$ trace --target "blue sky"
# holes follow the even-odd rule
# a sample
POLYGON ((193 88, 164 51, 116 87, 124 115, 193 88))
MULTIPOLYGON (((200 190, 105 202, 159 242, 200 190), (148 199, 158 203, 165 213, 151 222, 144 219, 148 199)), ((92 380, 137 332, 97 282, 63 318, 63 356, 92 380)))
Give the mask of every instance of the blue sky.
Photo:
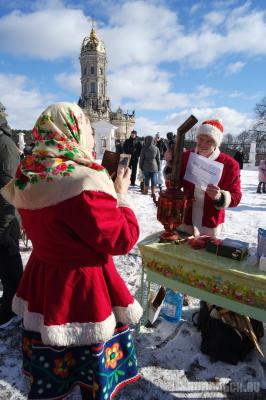
POLYGON ((80 94, 80 71, 79 56, 82 39, 90 33, 91 18, 96 19, 96 32, 105 43, 108 59, 108 93, 113 111, 120 105, 125 111, 136 111, 136 127, 141 135, 152 134, 158 131, 163 135, 170 130, 175 131, 181 122, 192 113, 201 121, 208 118, 222 118, 226 133, 236 134, 250 127, 254 118, 254 107, 265 95, 266 47, 266 2, 262 0, 251 1, 233 0, 167 0, 136 1, 98 0, 69 1, 51 0, 28 1, 18 0, 0 0, 0 81, 1 93, 0 100, 7 108, 9 122, 13 128, 30 129, 41 111, 49 104, 58 101, 77 101, 80 94))

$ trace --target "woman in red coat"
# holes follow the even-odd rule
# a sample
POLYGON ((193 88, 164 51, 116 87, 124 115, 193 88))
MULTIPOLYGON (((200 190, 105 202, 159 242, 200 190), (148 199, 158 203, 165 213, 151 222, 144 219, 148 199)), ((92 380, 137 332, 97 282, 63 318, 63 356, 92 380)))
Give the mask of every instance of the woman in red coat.
MULTIPOLYGON (((215 237, 221 232, 225 217, 225 209, 229 207, 236 207, 239 203, 242 196, 240 184, 240 176, 239 165, 233 158, 219 150, 219 146, 221 142, 223 134, 223 127, 220 121, 216 120, 206 120, 198 128, 196 134, 197 143, 195 150, 190 150, 183 153, 181 176, 183 179, 183 188, 187 195, 188 199, 192 200, 191 207, 186 211, 184 223, 178 228, 196 236, 203 235, 209 235, 215 237), (219 162, 223 164, 223 172, 217 186, 209 184, 205 191, 186 180, 184 178, 189 156, 192 151, 211 160, 219 162)), ((171 162, 172 156, 171 152, 167 150, 165 157, 167 162, 171 162)))
POLYGON ((17 170, 16 178, 3 189, 3 196, 19 210, 24 228, 33 245, 33 250, 23 275, 21 283, 13 302, 13 311, 23 318, 24 334, 23 338, 24 372, 32 377, 29 399, 62 399, 77 385, 81 386, 84 399, 111 399, 120 387, 137 379, 138 375, 134 347, 128 325, 139 321, 143 310, 130 293, 115 268, 112 256, 128 253, 138 239, 139 229, 136 218, 126 199, 126 194, 130 178, 130 171, 121 168, 114 184, 103 167, 95 163, 92 157, 93 141, 90 125, 83 112, 75 103, 58 103, 47 108, 37 120, 33 132, 35 143, 33 154, 24 158, 17 170))

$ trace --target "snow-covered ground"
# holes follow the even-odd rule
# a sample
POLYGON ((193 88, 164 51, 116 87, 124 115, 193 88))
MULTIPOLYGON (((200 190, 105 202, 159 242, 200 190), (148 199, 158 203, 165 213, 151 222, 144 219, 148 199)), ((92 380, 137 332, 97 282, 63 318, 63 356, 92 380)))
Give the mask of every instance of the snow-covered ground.
MULTIPOLYGON (((220 362, 211 363, 208 357, 200 353, 200 335, 191 322, 191 315, 199 305, 199 301, 192 298, 189 307, 184 308, 182 319, 179 324, 173 324, 160 320, 157 328, 148 328, 142 327, 139 335, 135 334, 135 341, 142 378, 140 381, 125 388, 115 397, 120 400, 135 400, 214 399, 237 399, 241 400, 266 399, 266 361, 254 351, 250 353, 245 361, 233 366, 220 362)), ((226 211, 226 229, 223 233, 223 237, 229 237, 250 242, 252 246, 256 246, 258 226, 265 227, 266 194, 256 194, 257 178, 257 171, 243 170, 241 174, 243 197, 239 207, 226 211)), ((0 331, 0 400, 26 399, 26 385, 21 372, 20 334, 19 321, 8 328, 0 331)), ((146 236, 162 229, 161 225, 156 219, 156 209, 150 197, 141 195, 139 188, 129 189, 129 193, 141 230, 140 240, 146 236)), ((128 255, 115 257, 115 262, 120 273, 133 294, 137 294, 140 284, 141 260, 136 246, 128 255)), ((25 264, 30 254, 30 250, 26 250, 22 244, 21 253, 25 264)), ((73 400, 81 399, 77 389, 68 399, 73 400)), ((266 337, 261 344, 266 355, 266 337)))

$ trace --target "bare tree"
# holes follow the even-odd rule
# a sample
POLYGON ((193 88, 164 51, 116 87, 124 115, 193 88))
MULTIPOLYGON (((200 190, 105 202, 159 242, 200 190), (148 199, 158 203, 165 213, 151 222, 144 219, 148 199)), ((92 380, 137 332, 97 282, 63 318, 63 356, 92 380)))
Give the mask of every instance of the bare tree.
POLYGON ((228 133, 227 135, 226 133, 223 137, 222 143, 223 142, 225 144, 230 144, 234 143, 234 138, 232 134, 228 133))
POLYGON ((261 103, 256 104, 255 111, 255 112, 257 119, 253 126, 251 130, 251 140, 255 140, 257 144, 257 148, 261 151, 266 151, 266 97, 264 97, 261 102, 261 103))
POLYGON ((245 131, 247 130, 243 131, 238 135, 237 134, 236 141, 243 146, 246 144, 249 144, 251 141, 252 134, 251 131, 245 131))
POLYGON ((198 128, 194 127, 186 133, 185 139, 188 141, 196 142, 196 133, 197 129, 198 128))

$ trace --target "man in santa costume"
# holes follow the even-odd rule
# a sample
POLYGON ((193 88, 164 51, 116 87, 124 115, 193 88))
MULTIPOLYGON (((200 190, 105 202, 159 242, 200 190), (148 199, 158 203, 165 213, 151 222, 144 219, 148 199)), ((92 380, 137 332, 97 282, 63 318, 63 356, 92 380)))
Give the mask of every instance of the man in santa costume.
MULTIPOLYGON (((236 207, 240 202, 242 195, 240 185, 240 177, 239 164, 231 157, 224 153, 220 152, 219 148, 223 135, 223 124, 218 120, 206 120, 198 127, 196 135, 197 142, 195 150, 190 150, 183 153, 181 177, 184 178, 185 173, 189 157, 192 151, 211 160, 219 162, 223 164, 223 172, 217 186, 209 184, 205 191, 188 181, 183 179, 183 188, 191 202, 191 206, 186 210, 184 222, 179 228, 186 232, 196 236, 203 235, 209 235, 215 237, 220 233, 225 220, 225 209, 231 207, 236 207)), ((172 159, 172 153, 167 151, 165 157, 168 162, 172 159)))
MULTIPOLYGON (((195 149, 186 151, 183 154, 181 173, 183 188, 190 203, 190 205, 186 210, 183 224, 178 227, 178 229, 190 234, 197 236, 201 235, 218 236, 222 229, 225 219, 225 209, 231 207, 236 207, 239 203, 242 196, 240 184, 240 174, 239 165, 233 158, 219 150, 219 146, 222 140, 224 128, 220 120, 205 120, 198 128, 196 134, 197 143, 195 149), (218 185, 209 184, 205 191, 186 180, 184 178, 188 162, 191 151, 211 160, 219 162, 223 164, 223 171, 218 185)), ((173 158, 173 154, 171 150, 167 150, 165 157, 168 167, 173 158)), ((189 302, 189 297, 185 294, 183 304, 188 306, 189 302)), ((168 174, 172 172, 168 169, 168 174)))

